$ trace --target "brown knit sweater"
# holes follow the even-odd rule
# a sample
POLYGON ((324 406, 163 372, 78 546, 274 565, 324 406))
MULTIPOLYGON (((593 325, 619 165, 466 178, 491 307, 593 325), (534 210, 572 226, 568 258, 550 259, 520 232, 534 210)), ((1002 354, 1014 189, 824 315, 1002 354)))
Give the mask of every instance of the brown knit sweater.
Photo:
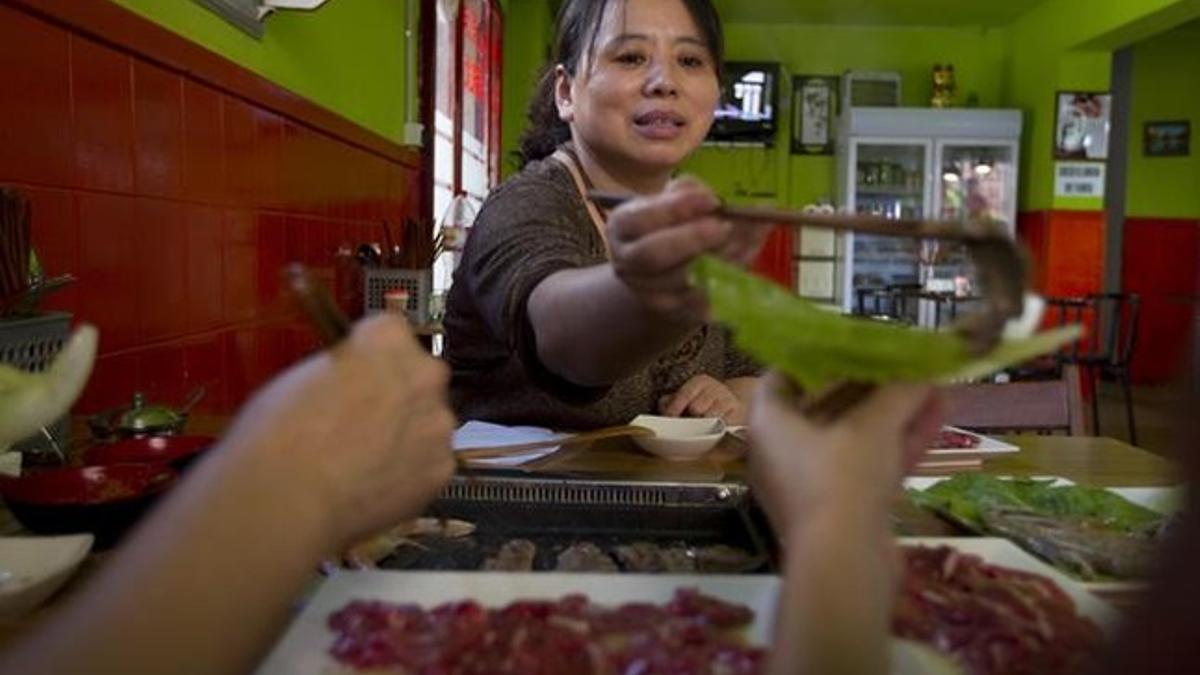
POLYGON ((759 374, 759 366, 732 348, 727 331, 715 326, 703 326, 647 367, 604 388, 585 388, 569 382, 546 369, 537 357, 536 340, 527 312, 528 297, 540 282, 557 271, 607 264, 606 249, 568 170, 554 159, 548 159, 531 164, 492 193, 478 214, 448 296, 445 320, 446 340, 445 358, 452 370, 451 393, 453 407, 461 420, 482 420, 505 424, 530 424, 560 429, 588 429, 626 423, 638 414, 655 413, 659 397, 674 392, 692 376, 704 373, 721 380, 759 374))

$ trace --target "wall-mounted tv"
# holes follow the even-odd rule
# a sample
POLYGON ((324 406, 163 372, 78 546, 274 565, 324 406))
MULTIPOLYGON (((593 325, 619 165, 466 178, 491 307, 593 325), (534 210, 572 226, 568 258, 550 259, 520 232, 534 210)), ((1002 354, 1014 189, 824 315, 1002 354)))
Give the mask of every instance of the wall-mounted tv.
POLYGON ((778 92, 780 67, 778 63, 764 62, 728 62, 726 66, 721 99, 707 140, 713 142, 741 142, 771 145, 775 137, 778 115, 778 92))

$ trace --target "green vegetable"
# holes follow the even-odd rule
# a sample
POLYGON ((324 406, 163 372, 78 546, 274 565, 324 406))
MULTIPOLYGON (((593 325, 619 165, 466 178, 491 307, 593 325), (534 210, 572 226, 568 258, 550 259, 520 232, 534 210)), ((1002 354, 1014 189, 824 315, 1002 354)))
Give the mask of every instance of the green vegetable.
POLYGON ((975 531, 984 531, 980 515, 983 509, 1016 509, 1040 515, 1085 520, 1115 531, 1138 533, 1150 531, 1161 523, 1164 516, 1101 488, 1073 485, 1053 486, 1053 481, 1029 479, 1003 479, 983 474, 959 474, 922 491, 909 491, 917 504, 937 511, 975 531))
POLYGON ((708 255, 694 262, 690 270, 692 282, 706 290, 715 318, 733 329, 737 346, 761 362, 783 371, 807 390, 818 391, 839 380, 873 383, 928 380, 947 381, 981 377, 1050 351, 1079 338, 1079 326, 1066 327, 1021 340, 1005 341, 984 358, 972 358, 961 338, 950 332, 933 332, 838 315, 802 299, 787 290, 708 255))

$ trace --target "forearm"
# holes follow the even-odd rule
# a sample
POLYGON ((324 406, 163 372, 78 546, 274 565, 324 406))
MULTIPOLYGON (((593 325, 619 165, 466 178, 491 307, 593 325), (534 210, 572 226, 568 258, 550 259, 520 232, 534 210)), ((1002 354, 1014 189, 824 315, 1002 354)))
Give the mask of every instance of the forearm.
POLYGON ((894 592, 886 511, 854 501, 849 495, 838 504, 823 504, 797 520, 787 541, 784 585, 768 671, 769 675, 790 675, 801 673, 875 674, 887 671, 890 616, 894 592))
POLYGON ((289 606, 324 553, 327 514, 319 512, 318 501, 306 495, 286 502, 271 495, 273 482, 290 479, 271 469, 279 465, 254 456, 235 463, 219 456, 195 468, 195 473, 107 563, 102 573, 29 641, 9 651, 6 672, 104 673, 228 673, 249 671, 289 617, 289 606))
POLYGON ((538 356, 549 370, 570 381, 583 386, 598 386, 610 384, 636 371, 697 327, 695 323, 670 321, 648 308, 615 274, 610 264, 590 268, 562 271, 548 277, 538 285, 530 295, 527 311, 536 336, 538 356))

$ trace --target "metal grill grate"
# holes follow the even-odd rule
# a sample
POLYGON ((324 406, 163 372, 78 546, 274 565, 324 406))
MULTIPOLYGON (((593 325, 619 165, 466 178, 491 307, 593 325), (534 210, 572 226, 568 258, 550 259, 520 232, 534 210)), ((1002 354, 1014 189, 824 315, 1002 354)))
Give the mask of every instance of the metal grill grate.
POLYGON ((733 484, 698 484, 532 479, 459 477, 446 487, 441 497, 448 500, 501 503, 576 506, 610 506, 661 507, 734 506, 743 503, 749 494, 745 486, 733 484))

